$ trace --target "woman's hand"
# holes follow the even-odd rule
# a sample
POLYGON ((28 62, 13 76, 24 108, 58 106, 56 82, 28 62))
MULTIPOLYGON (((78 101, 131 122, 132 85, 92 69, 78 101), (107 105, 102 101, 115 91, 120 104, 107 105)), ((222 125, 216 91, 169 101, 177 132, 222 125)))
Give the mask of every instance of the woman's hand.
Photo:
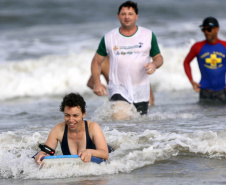
POLYGON ((46 152, 41 151, 36 155, 35 160, 36 164, 39 165, 42 163, 41 159, 49 154, 44 153, 46 152))
POLYGON ((85 150, 78 153, 80 154, 78 154, 83 162, 90 162, 91 160, 92 154, 90 150, 88 149, 85 150))

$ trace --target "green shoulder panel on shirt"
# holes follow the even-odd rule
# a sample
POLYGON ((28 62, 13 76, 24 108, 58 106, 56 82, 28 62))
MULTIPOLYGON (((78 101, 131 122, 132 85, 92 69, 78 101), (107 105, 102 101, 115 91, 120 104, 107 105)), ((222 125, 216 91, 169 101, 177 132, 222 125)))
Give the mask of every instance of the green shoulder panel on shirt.
POLYGON ((160 50, 158 46, 157 39, 154 33, 152 31, 152 38, 151 45, 150 56, 153 57, 160 53, 160 50))
POLYGON ((104 37, 103 37, 100 42, 97 50, 97 53, 102 56, 107 56, 108 55, 106 49, 105 41, 104 37))

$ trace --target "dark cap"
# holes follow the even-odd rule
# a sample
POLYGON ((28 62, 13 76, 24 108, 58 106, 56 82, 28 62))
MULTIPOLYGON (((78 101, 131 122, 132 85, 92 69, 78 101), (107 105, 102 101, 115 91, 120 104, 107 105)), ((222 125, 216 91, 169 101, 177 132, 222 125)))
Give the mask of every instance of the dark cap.
POLYGON ((219 25, 217 19, 213 17, 208 17, 204 19, 202 25, 199 26, 202 27, 207 26, 210 27, 219 27, 219 25))

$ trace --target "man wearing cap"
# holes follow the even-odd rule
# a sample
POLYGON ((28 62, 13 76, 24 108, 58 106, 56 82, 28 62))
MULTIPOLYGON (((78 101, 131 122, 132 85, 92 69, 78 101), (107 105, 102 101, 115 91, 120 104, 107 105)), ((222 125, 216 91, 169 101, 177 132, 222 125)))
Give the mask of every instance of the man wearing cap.
POLYGON ((219 100, 226 103, 225 81, 226 67, 226 42, 218 39, 219 25, 217 20, 213 17, 208 17, 203 20, 202 26, 200 24, 201 29, 205 36, 206 40, 195 43, 191 48, 189 52, 184 61, 184 66, 185 72, 189 79, 195 91, 200 93, 200 101, 207 100, 219 100), (191 70, 190 63, 196 56, 198 62, 201 74, 201 79, 200 83, 193 81, 191 70))

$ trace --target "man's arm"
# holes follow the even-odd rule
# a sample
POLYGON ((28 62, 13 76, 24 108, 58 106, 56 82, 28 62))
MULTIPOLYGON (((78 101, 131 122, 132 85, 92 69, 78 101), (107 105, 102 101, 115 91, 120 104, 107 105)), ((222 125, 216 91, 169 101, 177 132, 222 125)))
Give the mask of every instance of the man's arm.
POLYGON ((150 98, 149 103, 152 107, 154 104, 154 96, 151 85, 150 83, 150 98))
POLYGON ((84 162, 90 162, 92 156, 100 158, 107 160, 108 158, 108 149, 107 145, 106 140, 102 131, 102 130, 99 125, 95 122, 89 122, 89 130, 90 136, 96 147, 96 149, 87 149, 81 152, 79 152, 79 155, 84 162))
MULTIPOLYGON (((109 79, 109 70, 110 66, 109 62, 109 58, 108 56, 106 57, 105 58, 101 65, 101 73, 104 77, 108 85, 109 79)), ((94 79, 92 75, 91 75, 87 83, 87 86, 92 89, 93 89, 94 83, 94 79)), ((106 89, 105 85, 102 84, 102 86, 106 89)))
POLYGON ((187 76, 190 82, 193 87, 193 89, 197 92, 201 91, 200 90, 200 84, 196 83, 198 82, 193 81, 191 70, 190 64, 193 59, 195 58, 196 54, 194 51, 195 51, 195 47, 193 46, 190 51, 186 57, 184 61, 184 69, 187 76))
MULTIPOLYGON (((92 75, 91 75, 87 83, 87 86, 92 89, 93 89, 94 85, 94 80, 92 75)), ((106 90, 106 86, 102 84, 102 85, 106 90)))
MULTIPOLYGON (((109 79, 109 69, 110 67, 109 62, 109 58, 108 56, 106 57, 105 58, 101 65, 101 73, 104 77, 108 85, 109 79)), ((87 86, 92 89, 93 89, 94 83, 94 79, 92 75, 91 75, 87 83, 87 86)), ((106 86, 102 84, 102 85, 106 90, 106 86)))
POLYGON ((163 63, 163 58, 161 54, 160 53, 155 56, 153 58, 152 56, 153 62, 150 62, 144 65, 144 67, 146 71, 147 75, 148 73, 149 75, 154 73, 156 69, 158 69, 163 63))
POLYGON ((94 79, 92 75, 91 75, 87 83, 87 86, 92 89, 93 89, 94 83, 94 79))
POLYGON ((103 87, 100 80, 101 69, 101 65, 105 58, 105 56, 102 56, 97 53, 96 53, 92 61, 91 67, 91 71, 93 79, 94 84, 93 85, 93 91, 96 95, 100 96, 107 95, 106 88, 103 87))
POLYGON ((149 74, 149 75, 154 73, 156 69, 160 67, 163 63, 163 58, 160 52, 160 50, 158 44, 157 39, 154 33, 152 32, 151 48, 150 53, 150 58, 151 56, 153 61, 150 64, 150 62, 145 65, 144 66, 145 69, 147 74, 149 74))

